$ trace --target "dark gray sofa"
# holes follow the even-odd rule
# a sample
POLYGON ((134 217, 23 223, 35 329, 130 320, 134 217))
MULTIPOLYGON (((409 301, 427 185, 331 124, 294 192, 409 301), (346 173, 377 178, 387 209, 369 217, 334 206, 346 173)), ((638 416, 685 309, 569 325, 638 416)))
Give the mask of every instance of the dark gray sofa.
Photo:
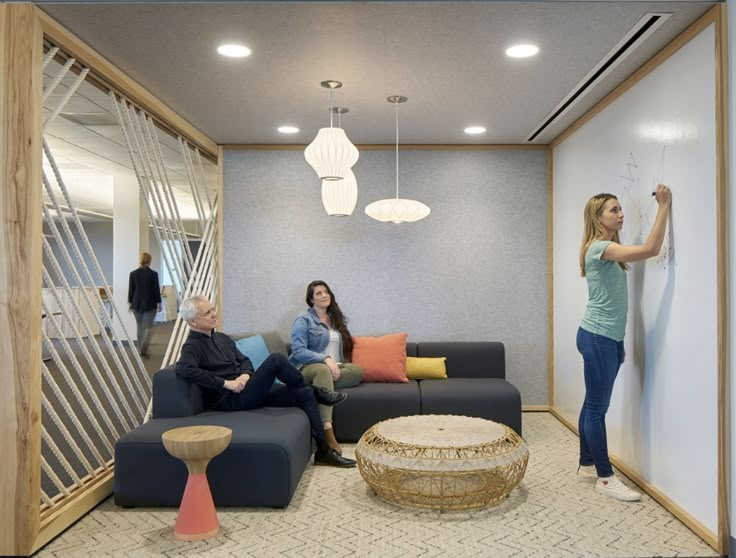
POLYGON ((334 408, 333 414, 335 434, 340 442, 357 442, 365 431, 379 421, 402 416, 421 414, 456 414, 484 418, 508 425, 521 435, 521 399, 519 391, 505 379, 505 357, 504 344, 497 342, 422 342, 407 344, 407 356, 424 357, 446 357, 447 380, 412 380, 408 384, 390 383, 365 383, 343 390, 350 395, 344 403, 334 408))
MULTIPOLYGON (((178 506, 187 478, 186 465, 166 452, 161 441, 161 434, 171 428, 200 424, 227 426, 233 430, 233 438, 227 449, 210 462, 207 472, 214 501, 217 506, 281 507, 288 505, 313 452, 309 424, 305 414, 297 408, 269 408, 229 413, 204 411, 201 388, 178 378, 172 365, 157 372, 153 380, 153 419, 121 437, 116 443, 114 490, 116 504, 127 507, 144 506, 178 506)), ((395 417, 420 414, 457 414, 480 417, 507 424, 521 435, 521 399, 518 390, 505 379, 505 357, 503 344, 495 342, 424 342, 407 344, 407 356, 446 357, 447 380, 412 380, 408 383, 365 383, 345 390, 349 395, 346 401, 334 409, 335 433, 340 442, 356 442, 365 431, 377 422, 395 417)), ((284 344, 268 342, 269 350, 281 352, 288 350, 284 344)))

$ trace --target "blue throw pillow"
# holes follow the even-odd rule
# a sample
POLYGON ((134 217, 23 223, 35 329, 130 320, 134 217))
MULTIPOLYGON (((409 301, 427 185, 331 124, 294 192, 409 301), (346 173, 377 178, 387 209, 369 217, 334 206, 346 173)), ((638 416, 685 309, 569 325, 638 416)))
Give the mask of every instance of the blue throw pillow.
POLYGON ((263 338, 261 335, 250 336, 236 341, 236 346, 241 353, 249 358, 253 365, 254 369, 257 369, 266 359, 269 355, 269 351, 263 338))

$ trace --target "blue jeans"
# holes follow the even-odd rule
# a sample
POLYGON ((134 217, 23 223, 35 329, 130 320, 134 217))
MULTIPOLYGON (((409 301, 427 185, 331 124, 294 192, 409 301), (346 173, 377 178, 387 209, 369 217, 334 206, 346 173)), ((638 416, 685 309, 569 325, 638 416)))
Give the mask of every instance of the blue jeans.
POLYGON ((326 443, 322 420, 320 416, 317 402, 312 388, 306 384, 301 373, 289 363, 286 357, 278 353, 272 353, 252 374, 244 389, 239 393, 229 392, 217 405, 217 410, 228 411, 250 410, 266 406, 281 407, 288 407, 295 406, 301 408, 306 414, 309 420, 313 438, 317 441, 318 446, 322 446, 326 443), (274 384, 275 377, 283 383, 274 384))
POLYGON ((593 334, 579 327, 576 341, 578 350, 583 357, 584 365, 585 397, 579 418, 578 427, 580 435, 580 465, 595 465, 599 477, 609 477, 614 474, 608 455, 605 419, 609 405, 615 380, 624 357, 624 341, 617 341, 601 335, 593 334))

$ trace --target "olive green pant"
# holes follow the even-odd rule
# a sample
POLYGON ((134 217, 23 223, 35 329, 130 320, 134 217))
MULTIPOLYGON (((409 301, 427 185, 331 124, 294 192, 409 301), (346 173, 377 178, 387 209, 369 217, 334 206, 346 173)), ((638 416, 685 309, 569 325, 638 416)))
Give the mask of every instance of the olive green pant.
MULTIPOLYGON (((338 380, 334 381, 329 367, 323 363, 304 365, 300 370, 306 382, 313 385, 324 388, 332 392, 338 389, 357 386, 361 381, 363 374, 363 370, 358 365, 350 363, 342 363, 338 364, 341 374, 338 380)), ((332 422, 332 407, 323 405, 319 405, 319 411, 323 422, 332 422)))

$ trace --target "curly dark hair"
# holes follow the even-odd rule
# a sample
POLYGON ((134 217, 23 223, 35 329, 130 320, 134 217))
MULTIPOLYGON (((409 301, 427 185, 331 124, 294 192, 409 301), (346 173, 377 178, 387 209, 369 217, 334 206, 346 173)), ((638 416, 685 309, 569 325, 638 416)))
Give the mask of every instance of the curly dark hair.
POLYGON ((352 336, 347 328, 348 319, 341 310, 330 287, 323 281, 319 280, 315 280, 308 285, 305 299, 308 306, 313 308, 313 294, 316 287, 320 286, 324 286, 330 296, 331 302, 327 309, 327 313, 330 319, 331 326, 339 332, 342 338, 343 356, 346 362, 351 362, 352 356, 353 343, 352 336))

